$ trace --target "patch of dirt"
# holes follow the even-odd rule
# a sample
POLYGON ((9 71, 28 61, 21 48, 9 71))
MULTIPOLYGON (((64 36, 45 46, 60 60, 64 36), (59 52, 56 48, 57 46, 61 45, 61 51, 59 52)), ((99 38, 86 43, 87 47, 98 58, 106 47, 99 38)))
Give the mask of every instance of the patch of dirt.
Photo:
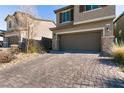
POLYGON ((20 53, 16 55, 15 54, 15 59, 11 61, 8 63, 0 63, 0 70, 5 69, 11 66, 18 64, 18 63, 32 60, 44 54, 33 53, 29 54, 24 53, 20 53))

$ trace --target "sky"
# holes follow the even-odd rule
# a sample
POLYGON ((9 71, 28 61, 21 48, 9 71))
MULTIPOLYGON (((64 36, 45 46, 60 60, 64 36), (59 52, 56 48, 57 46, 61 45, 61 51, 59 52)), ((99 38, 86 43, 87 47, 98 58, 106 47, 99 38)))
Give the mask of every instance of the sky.
MULTIPOLYGON (((56 21, 56 17, 54 12, 53 11, 64 6, 65 5, 40 5, 36 6, 33 6, 33 8, 34 8, 36 12, 38 17, 42 19, 46 19, 56 21)), ((16 11, 20 11, 18 10, 22 9, 22 7, 15 5, 16 6, 12 5, 0 5, 0 30, 6 30, 6 22, 4 20, 8 14, 11 15, 16 11)), ((116 8, 116 16, 119 16, 124 10, 124 5, 117 5, 116 8)))

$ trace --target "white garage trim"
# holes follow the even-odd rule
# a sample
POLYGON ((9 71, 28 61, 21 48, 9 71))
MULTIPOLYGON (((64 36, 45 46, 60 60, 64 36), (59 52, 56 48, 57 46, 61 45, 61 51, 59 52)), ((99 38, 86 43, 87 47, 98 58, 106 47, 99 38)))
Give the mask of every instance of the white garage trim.
MULTIPOLYGON (((102 30, 103 32, 104 33, 104 27, 100 27, 98 28, 86 29, 79 30, 75 30, 62 32, 58 32, 56 33, 57 35, 62 34, 77 33, 80 32, 86 32, 91 31, 102 30)), ((104 35, 104 34, 103 34, 103 35, 104 35)))

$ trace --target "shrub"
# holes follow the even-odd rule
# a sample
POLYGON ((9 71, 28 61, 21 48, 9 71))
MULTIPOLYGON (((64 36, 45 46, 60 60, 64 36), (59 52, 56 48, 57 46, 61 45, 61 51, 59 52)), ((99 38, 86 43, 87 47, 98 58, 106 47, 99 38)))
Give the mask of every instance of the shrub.
POLYGON ((40 44, 32 44, 29 48, 29 52, 32 53, 45 53, 46 50, 45 49, 42 45, 41 47, 40 44))
POLYGON ((124 66, 121 66, 120 68, 123 73, 124 71, 124 66))
POLYGON ((13 55, 10 53, 4 52, 0 52, 0 63, 7 63, 11 61, 13 58, 14 60, 14 55, 13 55))
POLYGON ((112 55, 111 53, 112 57, 114 57, 114 61, 118 63, 124 64, 124 43, 119 43, 121 44, 115 43, 117 44, 113 44, 112 48, 111 46, 111 51, 112 55))
POLYGON ((15 54, 19 53, 19 46, 16 44, 12 44, 10 48, 10 52, 13 54, 15 54))

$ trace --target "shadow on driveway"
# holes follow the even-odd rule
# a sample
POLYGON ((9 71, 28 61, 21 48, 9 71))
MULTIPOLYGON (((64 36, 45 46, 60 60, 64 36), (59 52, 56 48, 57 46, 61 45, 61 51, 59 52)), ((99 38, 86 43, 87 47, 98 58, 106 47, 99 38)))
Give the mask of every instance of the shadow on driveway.
POLYGON ((99 58, 98 61, 99 59, 99 64, 108 65, 108 66, 119 67, 119 65, 112 62, 113 59, 108 57, 109 58, 102 57, 104 58, 99 58))
POLYGON ((124 88, 124 78, 123 80, 121 79, 111 78, 102 82, 109 88, 124 88))
POLYGON ((62 50, 58 51, 60 50, 56 51, 54 50, 53 52, 53 50, 48 53, 50 54, 64 54, 69 53, 74 54, 78 53, 79 54, 99 54, 99 52, 89 51, 60 51, 62 50))

